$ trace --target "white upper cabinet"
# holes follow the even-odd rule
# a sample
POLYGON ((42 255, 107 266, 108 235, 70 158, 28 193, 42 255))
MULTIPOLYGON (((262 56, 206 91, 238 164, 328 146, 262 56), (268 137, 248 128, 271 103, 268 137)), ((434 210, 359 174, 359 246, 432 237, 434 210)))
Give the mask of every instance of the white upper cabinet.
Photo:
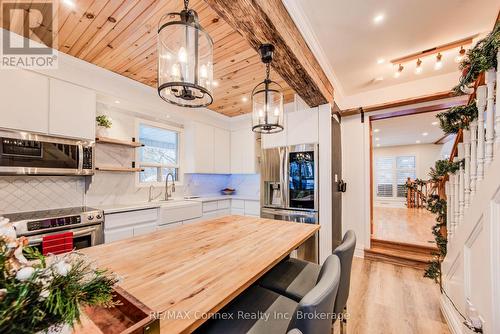
POLYGON ((241 130, 231 131, 231 174, 253 174, 258 172, 256 149, 257 149, 256 144, 255 135, 251 129, 252 128, 246 128, 241 130))
POLYGON ((293 145, 318 142, 318 125, 319 127, 318 116, 319 118, 318 107, 314 108, 300 109, 289 113, 287 119, 287 139, 288 145, 293 145))
POLYGON ((0 120, 0 127, 10 129, 20 130, 40 133, 44 134, 48 133, 49 107, 49 80, 47 77, 24 70, 0 70, 0 99, 1 103, 0 120))
POLYGON ((228 174, 231 170, 230 165, 231 161, 230 156, 230 131, 199 122, 194 121, 186 124, 185 132, 186 152, 186 173, 203 173, 228 174))
POLYGON ((49 128, 49 133, 54 135, 94 140, 95 136, 96 95, 94 91, 62 81, 54 79, 50 79, 50 105, 49 128))
POLYGON ((214 127, 203 123, 195 122, 191 122, 186 125, 185 133, 186 149, 186 173, 214 173, 214 127))
POLYGON ((214 173, 223 174, 229 174, 231 171, 230 150, 231 152, 230 139, 230 131, 214 127, 214 173))

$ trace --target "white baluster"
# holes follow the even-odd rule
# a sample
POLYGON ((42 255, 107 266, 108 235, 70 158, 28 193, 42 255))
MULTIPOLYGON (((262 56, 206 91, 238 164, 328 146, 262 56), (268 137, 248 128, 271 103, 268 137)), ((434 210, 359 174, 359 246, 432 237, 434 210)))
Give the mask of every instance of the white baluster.
POLYGON ((478 107, 478 117, 477 121, 478 127, 477 134, 478 138, 477 151, 477 174, 476 191, 478 188, 480 183, 484 177, 484 160, 485 148, 484 146, 485 142, 484 119, 484 114, 486 103, 486 91, 487 87, 483 85, 478 87, 476 92, 478 107))
POLYGON ((487 88, 487 97, 486 120, 486 135, 485 158, 485 167, 489 166, 493 160, 494 130, 494 95, 495 77, 495 73, 494 69, 491 69, 486 72, 485 77, 487 88))
POLYGON ((497 62, 496 83, 496 105, 495 110, 496 108, 495 115, 495 142, 494 147, 496 153, 500 148, 500 49, 497 53, 497 62))
MULTIPOLYGON (((457 171, 454 176, 454 227, 453 225, 454 232, 459 223, 459 210, 460 206, 459 197, 460 190, 459 185, 459 175, 458 171, 457 171)), ((458 157, 454 157, 454 162, 458 161, 458 157)))
POLYGON ((451 203, 452 201, 452 196, 451 189, 452 189, 450 180, 445 182, 445 190, 447 202, 447 213, 446 217, 447 235, 448 240, 451 240, 453 233, 451 226, 452 226, 452 221, 451 217, 452 207, 451 203))
POLYGON ((474 120, 470 125, 471 143, 471 156, 470 175, 471 181, 470 185, 471 191, 471 197, 470 201, 472 201, 476 191, 477 169, 477 120, 474 120))
MULTIPOLYGON (((458 222, 461 226, 464 220, 465 194, 464 169, 463 165, 461 162, 460 166, 458 173, 459 179, 459 195, 458 193, 459 201, 459 218, 458 222)), ((458 147, 458 161, 460 161, 460 163, 464 158, 464 144, 459 142, 458 147)))
POLYGON ((465 203, 465 208, 468 208, 470 204, 470 194, 471 190, 470 185, 470 175, 471 153, 471 135, 470 130, 463 130, 464 157, 465 161, 464 166, 464 181, 465 195, 464 199, 465 203))

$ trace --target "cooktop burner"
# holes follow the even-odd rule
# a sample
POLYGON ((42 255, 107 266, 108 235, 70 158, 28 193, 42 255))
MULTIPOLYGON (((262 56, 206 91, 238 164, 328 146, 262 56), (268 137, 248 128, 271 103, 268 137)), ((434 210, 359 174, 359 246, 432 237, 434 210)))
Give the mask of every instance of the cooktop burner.
POLYGON ((68 216, 72 216, 85 214, 91 212, 96 212, 102 210, 90 207, 85 206, 81 207, 73 207, 57 209, 37 211, 24 212, 8 214, 4 214, 3 217, 8 218, 12 222, 37 220, 53 218, 58 218, 68 216))

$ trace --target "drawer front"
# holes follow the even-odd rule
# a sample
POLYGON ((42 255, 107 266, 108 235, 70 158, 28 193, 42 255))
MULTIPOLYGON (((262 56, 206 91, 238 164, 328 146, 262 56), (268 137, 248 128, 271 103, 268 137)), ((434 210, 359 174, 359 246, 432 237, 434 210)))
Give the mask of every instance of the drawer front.
POLYGON ((160 219, 159 223, 160 225, 173 223, 191 219, 197 218, 202 216, 202 207, 200 203, 195 203, 197 204, 183 207, 171 207, 165 206, 160 208, 160 219))
POLYGON ((218 209, 218 205, 217 201, 214 201, 210 202, 204 202, 203 205, 203 210, 204 214, 206 212, 216 211, 218 209))
POLYGON ((230 208, 231 200, 227 199, 229 200, 221 200, 217 201, 217 209, 220 210, 226 209, 230 208))
POLYGON ((157 230, 162 230, 174 228, 182 225, 184 223, 180 222, 176 222, 178 223, 174 223, 162 225, 157 227, 157 230))
POLYGON ((260 216, 260 202, 258 201, 245 201, 245 215, 258 216, 260 216))
POLYGON ((123 227, 126 226, 142 224, 150 222, 156 222, 158 218, 158 208, 151 208, 153 209, 148 209, 115 213, 109 214, 105 214, 105 221, 104 226, 105 230, 123 227))
POLYGON ((236 199, 232 199, 232 202, 231 207, 235 209, 244 209, 245 205, 245 201, 244 200, 236 199))
POLYGON ((134 229, 131 227, 127 227, 129 228, 113 229, 115 230, 105 231, 104 234, 104 241, 106 244, 115 241, 117 241, 128 238, 133 237, 134 233, 134 229))
POLYGON ((154 232, 156 229, 156 224, 147 224, 149 225, 145 225, 134 227, 133 230, 134 236, 137 236, 146 234, 154 232))

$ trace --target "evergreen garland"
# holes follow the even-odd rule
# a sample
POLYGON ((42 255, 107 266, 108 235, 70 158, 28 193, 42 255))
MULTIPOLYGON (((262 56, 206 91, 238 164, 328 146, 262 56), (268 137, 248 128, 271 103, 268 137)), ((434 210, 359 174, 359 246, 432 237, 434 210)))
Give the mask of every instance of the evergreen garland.
POLYGON ((448 134, 454 133, 458 133, 459 129, 468 129, 470 122, 474 121, 478 116, 478 110, 475 102, 473 100, 470 104, 461 106, 456 106, 449 109, 436 115, 439 120, 441 129, 448 134))
POLYGON ((468 52, 460 64, 460 68, 463 72, 458 85, 453 89, 456 94, 459 95, 466 93, 470 90, 470 86, 475 82, 481 73, 493 68, 497 68, 497 52, 500 45, 500 24, 497 23, 493 31, 480 41, 471 49, 468 52))
POLYGON ((450 173, 452 174, 456 173, 459 169, 464 164, 464 160, 461 160, 456 162, 452 162, 448 160, 444 159, 446 160, 439 160, 435 162, 435 166, 430 168, 431 169, 429 173, 430 178, 435 182, 439 181, 440 180, 445 176, 450 173))

